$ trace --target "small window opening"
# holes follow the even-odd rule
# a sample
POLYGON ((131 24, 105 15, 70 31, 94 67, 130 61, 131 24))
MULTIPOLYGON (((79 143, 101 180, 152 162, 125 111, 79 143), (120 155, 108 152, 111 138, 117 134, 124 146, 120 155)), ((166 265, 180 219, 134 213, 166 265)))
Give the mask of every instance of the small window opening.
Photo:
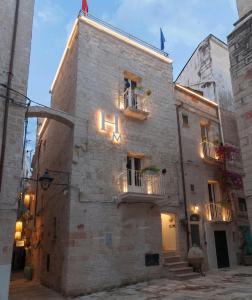
POLYGON ((46 269, 48 273, 50 270, 50 254, 47 254, 46 265, 46 269))
POLYGON ((182 115, 183 126, 184 126, 188 127, 189 125, 189 119, 188 114, 187 114, 183 112, 182 115))

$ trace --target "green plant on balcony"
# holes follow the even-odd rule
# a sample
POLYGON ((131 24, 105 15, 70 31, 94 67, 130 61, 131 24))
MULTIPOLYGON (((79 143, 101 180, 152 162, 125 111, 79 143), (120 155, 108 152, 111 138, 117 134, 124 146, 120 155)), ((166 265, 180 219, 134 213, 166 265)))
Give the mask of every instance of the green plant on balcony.
POLYGON ((160 171, 160 169, 155 166, 150 166, 143 168, 141 171, 142 174, 158 174, 160 171))
POLYGON ((143 87, 142 86, 138 86, 134 88, 134 93, 137 95, 144 95, 144 91, 145 92, 143 87))

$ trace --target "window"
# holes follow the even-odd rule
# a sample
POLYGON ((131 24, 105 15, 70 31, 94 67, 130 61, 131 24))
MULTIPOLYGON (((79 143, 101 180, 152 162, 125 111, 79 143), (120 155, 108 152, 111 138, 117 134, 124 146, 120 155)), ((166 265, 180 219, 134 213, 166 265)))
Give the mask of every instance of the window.
POLYGON ((209 134, 208 133, 209 129, 207 125, 201 125, 201 136, 202 142, 208 142, 209 138, 209 134))
POLYGON ((215 203, 220 202, 220 193, 219 186, 217 182, 208 182, 208 190, 209 202, 211 203, 215 203))
POLYGON ((195 185, 193 184, 190 185, 191 192, 195 192, 195 185))
POLYGON ((238 202, 239 210, 242 212, 247 212, 247 207, 246 200, 243 198, 238 198, 238 202))
POLYGON ((183 112, 182 115, 183 126, 188 127, 189 125, 189 118, 187 113, 183 112))
POLYGON ((48 273, 50 270, 50 254, 47 254, 46 259, 46 269, 48 273))
POLYGON ((127 78, 125 78, 124 81, 124 96, 125 108, 129 107, 133 108, 138 109, 138 100, 137 96, 134 91, 137 86, 137 82, 127 78))
POLYGON ((128 155, 127 160, 127 171, 128 185, 131 186, 139 187, 142 185, 142 181, 141 164, 141 159, 139 158, 133 157, 129 157, 128 155))

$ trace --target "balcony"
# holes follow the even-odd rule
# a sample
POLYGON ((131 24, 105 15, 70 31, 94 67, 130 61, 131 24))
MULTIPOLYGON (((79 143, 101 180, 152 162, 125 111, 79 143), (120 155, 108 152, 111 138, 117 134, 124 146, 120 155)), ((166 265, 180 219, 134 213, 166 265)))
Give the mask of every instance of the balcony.
POLYGON ((213 162, 218 162, 219 160, 217 155, 216 148, 215 144, 209 141, 204 141, 202 142, 201 143, 201 158, 205 160, 206 162, 215 163, 213 162))
POLYGON ((165 189, 165 175, 157 174, 151 174, 143 173, 139 171, 129 169, 119 175, 118 181, 120 194, 120 202, 129 203, 155 203, 156 200, 162 200, 166 194, 165 189))
POLYGON ((209 222, 218 223, 228 223, 232 221, 232 214, 231 205, 228 203, 220 202, 216 202, 218 203, 210 203, 206 205, 206 217, 209 222))
POLYGON ((149 114, 147 106, 148 102, 148 97, 145 93, 144 91, 138 90, 131 90, 129 87, 124 93, 124 95, 120 103, 120 107, 122 110, 125 116, 143 121, 147 118, 149 114))

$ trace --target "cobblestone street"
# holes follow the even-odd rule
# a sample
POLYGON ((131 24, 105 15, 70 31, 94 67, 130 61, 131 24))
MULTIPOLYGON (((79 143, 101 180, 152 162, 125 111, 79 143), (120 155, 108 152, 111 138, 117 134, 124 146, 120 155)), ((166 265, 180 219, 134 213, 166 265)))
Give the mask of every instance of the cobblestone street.
MULTIPOLYGON (((243 299, 249 300, 252 299, 252 267, 239 267, 231 270, 224 270, 208 273, 206 277, 201 277, 183 282, 164 279, 154 280, 104 292, 96 293, 91 295, 75 298, 77 300, 155 300, 153 299, 160 300, 166 299, 177 300, 189 300, 194 299, 215 300, 234 299, 238 300, 243 299)), ((62 300, 63 298, 54 292, 34 283, 24 283, 24 281, 20 280, 12 282, 10 296, 10 300, 62 300)))

